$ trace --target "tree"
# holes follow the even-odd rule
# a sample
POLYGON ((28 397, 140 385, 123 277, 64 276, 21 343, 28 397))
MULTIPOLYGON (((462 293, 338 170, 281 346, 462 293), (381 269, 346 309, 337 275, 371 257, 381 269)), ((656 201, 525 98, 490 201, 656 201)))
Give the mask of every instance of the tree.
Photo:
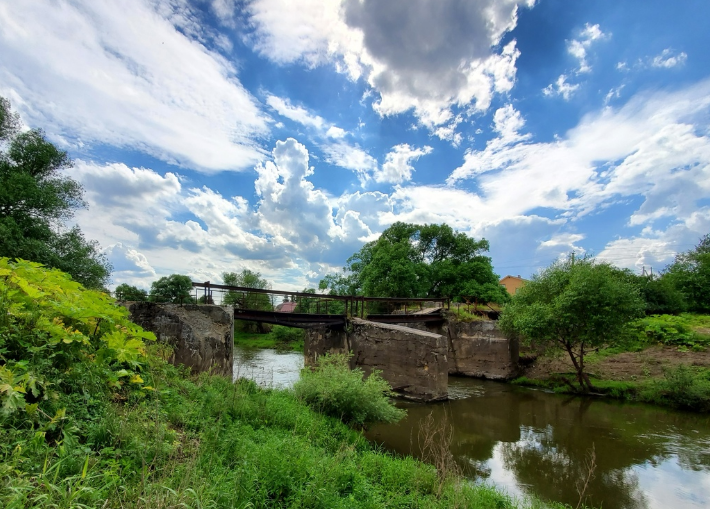
MULTIPOLYGON (((242 292, 229 290, 223 297, 223 303, 237 306, 242 308, 269 311, 273 311, 273 302, 268 294, 257 292, 242 292)), ((264 290, 271 289, 271 285, 266 279, 262 278, 260 273, 248 269, 244 269, 240 272, 226 272, 221 275, 225 285, 264 290)), ((269 332, 261 322, 247 322, 239 320, 235 322, 235 329, 240 329, 244 331, 263 333, 269 332)))
POLYGON ((677 289, 681 291, 685 298, 689 311, 701 313, 710 313, 710 234, 706 234, 694 249, 677 255, 674 262, 665 269, 663 278, 668 278, 677 289))
POLYGON ((137 287, 124 283, 117 286, 114 293, 117 300, 124 301, 148 301, 148 294, 145 290, 137 288, 137 287))
POLYGON ((190 277, 177 274, 173 274, 169 276, 163 277, 152 283, 150 293, 150 301, 161 303, 190 303, 194 302, 192 295, 192 282, 190 277))
POLYGON ((643 314, 644 302, 639 293, 639 288, 628 280, 624 272, 606 263, 598 263, 592 258, 575 259, 571 257, 564 261, 559 261, 534 276, 512 299, 504 308, 498 324, 505 333, 519 336, 525 341, 552 347, 561 348, 567 352, 575 368, 578 382, 583 392, 594 389, 585 371, 584 356, 590 350, 600 346, 614 343, 625 325, 643 314))
POLYGON ((327 289, 336 294, 358 294, 381 297, 463 297, 485 302, 507 302, 508 295, 499 283, 498 276, 493 272, 490 258, 482 255, 490 248, 486 239, 476 240, 453 230, 449 225, 420 225, 397 222, 385 230, 378 240, 365 244, 362 249, 349 258, 343 273, 327 275, 320 283, 319 289, 327 289))
POLYGON ((86 206, 82 199, 83 189, 80 184, 63 173, 73 165, 66 152, 62 151, 46 140, 42 130, 20 131, 19 116, 11 111, 7 100, 0 98, 0 216, 0 256, 31 260, 67 272, 78 282, 88 288, 101 289, 107 285, 112 267, 95 241, 87 241, 77 226, 67 229, 64 225, 73 215, 75 209, 86 206))
MULTIPOLYGON (((270 297, 266 293, 230 291, 225 294, 223 301, 224 304, 234 304, 244 308, 262 310, 272 310, 273 306, 270 297)), ((263 290, 267 290, 271 289, 271 285, 266 279, 262 278, 260 273, 248 269, 244 269, 240 272, 226 272, 221 275, 225 285, 247 288, 251 288, 263 290)))

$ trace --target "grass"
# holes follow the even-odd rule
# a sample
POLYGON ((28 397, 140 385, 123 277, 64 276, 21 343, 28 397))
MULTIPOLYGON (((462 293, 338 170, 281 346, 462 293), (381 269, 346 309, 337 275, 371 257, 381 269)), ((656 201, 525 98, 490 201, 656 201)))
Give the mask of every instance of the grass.
MULTIPOLYGON (((648 403, 700 412, 710 412, 710 369, 680 365, 674 368, 666 370, 662 379, 630 381, 604 380, 589 376, 598 394, 624 400, 648 403)), ((577 387, 576 377, 573 373, 557 374, 544 380, 521 377, 514 379, 511 383, 522 386, 539 388, 555 392, 568 394, 577 392, 571 389, 570 385, 577 387)))
POLYGON ((363 436, 336 419, 313 411, 298 400, 292 391, 263 389, 244 379, 234 384, 223 378, 205 375, 185 380, 177 369, 163 365, 154 372, 155 393, 152 397, 113 403, 93 419, 65 424, 62 439, 49 444, 32 430, 16 429, 4 422, 0 429, 0 506, 12 509, 29 507, 154 508, 182 507, 223 508, 270 508, 285 507, 318 508, 507 508, 541 506, 538 501, 519 503, 491 487, 471 484, 455 477, 439 479, 435 468, 408 457, 397 458, 370 445, 363 436))
MULTIPOLYGON (((291 329, 296 331, 300 337, 284 339, 283 335, 279 335, 277 325, 271 332, 263 334, 234 330, 234 344, 246 348, 266 348, 284 351, 292 351, 303 352, 304 347, 303 332, 299 329, 291 329)), ((286 330, 292 328, 282 327, 286 330)))

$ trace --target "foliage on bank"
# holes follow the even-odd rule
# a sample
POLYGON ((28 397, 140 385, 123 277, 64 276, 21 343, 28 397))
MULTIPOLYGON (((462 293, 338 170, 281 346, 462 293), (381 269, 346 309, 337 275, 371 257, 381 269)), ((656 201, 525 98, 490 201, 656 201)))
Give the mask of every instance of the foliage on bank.
POLYGON ((103 293, 86 290, 62 273, 29 262, 0 260, 0 365, 3 410, 0 414, 0 506, 10 509, 38 508, 285 507, 332 508, 421 507, 516 508, 518 504, 494 489, 438 476, 435 468, 410 458, 397 458, 373 448, 362 435, 335 418, 312 410, 291 391, 261 389, 252 382, 204 375, 195 378, 165 362, 168 352, 152 341, 152 336, 126 320, 126 312, 103 293))
POLYGON ((349 369, 350 356, 343 354, 321 356, 317 361, 315 369, 305 368, 294 388, 296 396, 316 411, 339 418, 344 422, 361 426, 369 423, 382 422, 398 422, 406 413, 391 405, 386 397, 392 395, 390 385, 375 370, 365 378, 361 368, 349 369))
POLYGON ((90 288, 101 289, 108 284, 112 267, 96 241, 86 239, 78 226, 67 228, 63 226, 72 218, 74 211, 85 206, 82 186, 64 172, 74 164, 67 154, 48 141, 44 133, 39 129, 23 130, 19 115, 11 110, 9 101, 0 96, 0 257, 22 258, 45 264, 70 273, 75 280, 90 288))

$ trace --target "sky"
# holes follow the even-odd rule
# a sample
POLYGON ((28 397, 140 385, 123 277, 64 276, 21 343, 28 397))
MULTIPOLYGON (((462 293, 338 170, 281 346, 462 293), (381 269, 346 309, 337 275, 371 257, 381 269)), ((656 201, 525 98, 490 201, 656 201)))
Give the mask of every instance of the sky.
POLYGON ((97 240, 114 267, 112 287, 123 282, 147 289, 155 279, 176 272, 199 281, 221 282, 221 273, 248 269, 260 272, 276 289, 297 290, 316 286, 324 275, 343 268, 348 257, 396 221, 446 224, 475 238, 487 238, 496 274, 528 276, 571 252, 590 255, 636 271, 662 270, 678 252, 690 250, 710 229, 710 17, 710 2, 699 0, 387 0, 0 0, 0 91, 30 128, 40 128, 75 160, 67 174, 83 185, 88 206, 73 218, 89 238, 97 240))

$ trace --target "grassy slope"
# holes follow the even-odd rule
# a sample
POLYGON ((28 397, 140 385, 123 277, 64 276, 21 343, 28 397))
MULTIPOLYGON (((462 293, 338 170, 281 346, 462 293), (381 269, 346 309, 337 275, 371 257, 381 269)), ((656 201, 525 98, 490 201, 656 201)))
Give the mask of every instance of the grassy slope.
MULTIPOLYGON (((223 378, 203 376, 187 381, 175 368, 153 361, 153 381, 157 390, 152 397, 108 405, 97 419, 64 423, 63 439, 50 444, 38 439, 31 430, 23 431, 1 426, 0 506, 8 508, 43 507, 147 508, 196 507, 274 508, 279 507, 330 508, 427 507, 512 508, 522 506, 491 488, 450 479, 440 483, 434 468, 409 458, 396 458, 373 448, 361 435, 336 420, 311 411, 288 391, 264 390, 244 380, 234 384, 223 378)), ((539 502, 528 502, 526 507, 542 507, 539 502)))
MULTIPOLYGON (((681 316, 693 334, 687 341, 673 341, 673 334, 667 333, 664 337, 669 343, 632 338, 621 345, 588 354, 585 358, 586 369, 599 393, 618 398, 702 411, 710 411, 710 325, 710 316, 685 314, 681 316)), ((540 359, 537 366, 526 369, 525 374, 512 382, 516 384, 543 388, 562 393, 572 392, 568 384, 562 382, 563 378, 576 385, 573 367, 566 353, 558 352, 546 358, 540 359)))

